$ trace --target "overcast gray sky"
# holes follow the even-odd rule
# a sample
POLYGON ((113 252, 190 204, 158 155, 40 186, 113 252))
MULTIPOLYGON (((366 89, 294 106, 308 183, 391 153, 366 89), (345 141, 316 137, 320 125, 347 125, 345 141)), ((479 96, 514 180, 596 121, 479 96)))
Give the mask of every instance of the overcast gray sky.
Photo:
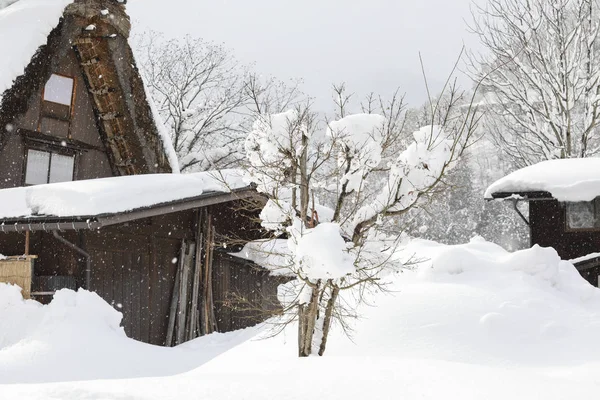
POLYGON ((193 35, 224 44, 244 63, 254 63, 257 72, 282 78, 304 78, 304 91, 317 99, 317 104, 324 105, 330 98, 331 83, 346 82, 350 90, 360 95, 372 91, 388 95, 399 85, 413 105, 422 102, 426 97, 418 56, 419 52, 423 55, 429 80, 438 89, 448 75, 464 43, 468 46, 474 45, 473 38, 467 33, 465 20, 469 20, 469 0, 187 0, 129 0, 128 8, 138 33, 149 28, 173 36, 193 35))

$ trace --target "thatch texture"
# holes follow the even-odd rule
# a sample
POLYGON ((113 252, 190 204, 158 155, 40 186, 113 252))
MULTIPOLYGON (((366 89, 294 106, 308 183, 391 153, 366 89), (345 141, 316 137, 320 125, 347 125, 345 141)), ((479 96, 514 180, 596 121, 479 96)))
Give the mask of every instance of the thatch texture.
POLYGON ((30 299, 31 293, 32 275, 35 257, 33 256, 22 257, 13 257, 1 260, 0 261, 0 283, 8 283, 17 285, 22 288, 22 294, 25 299, 30 299))

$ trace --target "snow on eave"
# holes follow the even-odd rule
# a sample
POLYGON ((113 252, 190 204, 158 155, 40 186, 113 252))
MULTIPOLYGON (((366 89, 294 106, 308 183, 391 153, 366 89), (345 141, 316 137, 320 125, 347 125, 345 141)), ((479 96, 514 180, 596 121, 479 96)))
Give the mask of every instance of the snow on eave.
POLYGON ((513 195, 525 196, 529 199, 539 198, 543 193, 547 199, 549 194, 552 198, 562 202, 569 202, 590 201, 600 195, 600 158, 573 158, 569 159, 548 160, 518 170, 500 179, 488 187, 484 195, 485 199, 491 199, 513 195))
POLYGON ((24 73, 31 60, 40 47, 47 44, 47 39, 52 30, 59 24, 65 8, 74 0, 20 0, 0 9, 0 55, 0 102, 4 92, 12 87, 16 79, 24 73))
POLYGON ((158 206, 187 201, 205 196, 249 189, 248 184, 243 180, 241 172, 236 170, 224 170, 189 174, 152 174, 116 177, 23 187, 0 190, 0 220, 18 220, 58 218, 89 218, 137 211, 158 206))

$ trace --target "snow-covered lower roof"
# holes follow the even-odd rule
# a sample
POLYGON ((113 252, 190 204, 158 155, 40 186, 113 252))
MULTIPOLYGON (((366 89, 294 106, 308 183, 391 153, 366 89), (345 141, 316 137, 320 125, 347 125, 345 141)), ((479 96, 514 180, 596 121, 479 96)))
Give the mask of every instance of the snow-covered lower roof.
POLYGON ((228 193, 248 186, 242 178, 242 173, 236 169, 188 174, 156 174, 116 177, 23 187, 0 190, 0 220, 31 219, 39 219, 51 217, 63 218, 82 217, 91 217, 117 214, 160 205, 192 199, 212 193, 228 193))
POLYGON ((46 45, 49 34, 58 24, 66 6, 73 2, 73 0, 20 0, 15 2, 5 1, 0 4, 0 100, 3 93, 12 86, 15 79, 24 73, 25 69, 40 46, 46 45))
POLYGON ((569 159, 549 160, 518 170, 495 182, 486 191, 484 197, 488 199, 508 197, 512 194, 519 195, 535 192, 546 192, 559 201, 571 202, 584 201, 590 201, 600 195, 600 158, 578 158, 576 159, 569 159))

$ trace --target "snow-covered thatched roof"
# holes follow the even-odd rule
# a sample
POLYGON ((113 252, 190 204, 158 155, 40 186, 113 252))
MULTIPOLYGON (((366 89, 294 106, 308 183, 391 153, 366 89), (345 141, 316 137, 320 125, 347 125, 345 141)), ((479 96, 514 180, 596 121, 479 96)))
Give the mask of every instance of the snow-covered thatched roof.
POLYGON ((581 158, 577 159, 569 159, 549 160, 518 170, 495 182, 487 189, 484 195, 486 199, 510 197, 512 195, 527 196, 528 193, 547 193, 557 200, 565 202, 590 201, 600 195, 600 158, 581 158))
POLYGON ((49 184, 0 190, 0 225, 12 220, 31 221, 47 219, 51 217, 58 218, 93 217, 111 215, 162 205, 189 200, 216 193, 227 193, 249 187, 242 178, 242 174, 236 170, 224 170, 189 174, 153 174, 117 177, 49 184))
POLYGON ((10 1, 2 0, 0 6, 0 99, 5 91, 11 87, 15 79, 24 73, 25 69, 38 49, 47 43, 48 35, 58 24, 66 6, 74 0, 26 0, 10 1))

